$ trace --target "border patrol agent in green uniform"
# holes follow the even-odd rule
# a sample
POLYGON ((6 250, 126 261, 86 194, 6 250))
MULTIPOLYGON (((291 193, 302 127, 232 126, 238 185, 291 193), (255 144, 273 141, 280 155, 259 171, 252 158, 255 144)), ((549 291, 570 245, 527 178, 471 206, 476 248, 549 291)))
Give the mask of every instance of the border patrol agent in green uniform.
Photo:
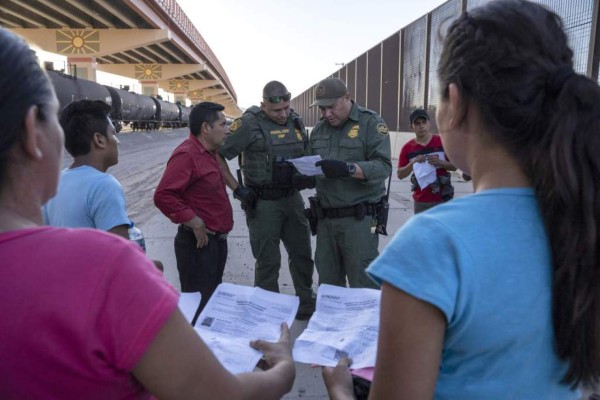
POLYGON ((387 125, 377 113, 359 106, 352 101, 344 82, 336 78, 327 78, 316 84, 314 105, 319 106, 322 117, 311 132, 310 149, 312 154, 319 155, 323 159, 315 164, 322 167, 324 175, 316 178, 316 199, 311 199, 311 214, 317 218, 316 224, 317 244, 315 260, 320 282, 340 286, 346 286, 346 277, 350 287, 379 288, 366 274, 365 269, 378 254, 378 236, 375 229, 382 199, 385 194, 385 183, 392 171, 390 143, 387 125))
POLYGON ((304 156, 308 145, 306 130, 298 114, 292 111, 289 104, 290 95, 284 85, 274 80, 264 87, 262 107, 251 106, 240 118, 235 120, 230 127, 231 134, 219 152, 222 157, 228 159, 241 155, 240 163, 244 176, 246 191, 250 191, 258 197, 254 207, 237 186, 243 182, 227 182, 234 179, 226 168, 226 182, 234 191, 234 197, 240 199, 245 210, 252 252, 256 260, 255 271, 255 286, 274 292, 279 292, 278 279, 281 262, 280 239, 288 252, 290 272, 296 293, 300 298, 300 306, 296 319, 308 319, 314 311, 315 303, 312 287, 314 266, 310 242, 310 233, 307 219, 304 213, 304 204, 298 189, 314 186, 314 181, 299 175, 288 159, 304 156))

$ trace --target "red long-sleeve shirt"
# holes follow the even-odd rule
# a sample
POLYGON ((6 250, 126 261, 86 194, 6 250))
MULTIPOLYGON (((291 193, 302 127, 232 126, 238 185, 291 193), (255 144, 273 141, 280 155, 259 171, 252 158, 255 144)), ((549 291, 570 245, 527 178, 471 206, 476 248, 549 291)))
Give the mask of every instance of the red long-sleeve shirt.
POLYGON ((174 223, 181 223, 189 221, 195 216, 199 216, 205 223, 207 229, 214 232, 225 233, 229 232, 233 226, 233 213, 231 205, 215 154, 206 150, 196 137, 190 134, 190 137, 183 142, 175 149, 168 162, 162 178, 158 185, 154 195, 154 202, 161 212, 174 223))

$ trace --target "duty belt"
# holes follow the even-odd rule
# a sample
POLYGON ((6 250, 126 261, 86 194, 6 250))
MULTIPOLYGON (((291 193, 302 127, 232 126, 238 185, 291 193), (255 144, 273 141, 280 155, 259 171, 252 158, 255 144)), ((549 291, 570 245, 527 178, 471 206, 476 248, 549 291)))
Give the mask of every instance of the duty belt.
POLYGON ((326 218, 339 218, 348 217, 352 216, 358 219, 362 219, 366 215, 374 215, 376 212, 376 204, 364 203, 360 203, 353 206, 337 208, 322 208, 323 216, 326 218))
POLYGON ((247 186, 256 193, 259 198, 263 200, 277 200, 281 198, 291 196, 296 190, 292 187, 282 187, 260 186, 247 186))
MULTIPOLYGON (((214 238, 218 240, 226 240, 228 236, 228 233, 212 232, 214 231, 207 230, 207 235, 214 238)), ((184 224, 180 224, 181 228, 186 231, 191 232, 193 233, 193 229, 184 224)))

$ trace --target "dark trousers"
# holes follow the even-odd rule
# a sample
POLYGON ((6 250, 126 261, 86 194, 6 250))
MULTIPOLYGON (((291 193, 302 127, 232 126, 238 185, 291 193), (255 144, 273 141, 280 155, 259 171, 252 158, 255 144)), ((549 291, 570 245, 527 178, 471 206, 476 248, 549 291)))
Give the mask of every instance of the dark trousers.
POLYGON ((414 201, 414 214, 416 214, 427 210, 435 206, 444 203, 442 202, 422 202, 414 201))
POLYGON ((211 234, 208 235, 208 242, 206 246, 202 248, 197 248, 197 240, 193 232, 180 225, 174 241, 175 252, 182 292, 201 292, 201 301, 198 312, 201 312, 217 287, 222 281, 228 251, 226 239, 218 238, 211 234))

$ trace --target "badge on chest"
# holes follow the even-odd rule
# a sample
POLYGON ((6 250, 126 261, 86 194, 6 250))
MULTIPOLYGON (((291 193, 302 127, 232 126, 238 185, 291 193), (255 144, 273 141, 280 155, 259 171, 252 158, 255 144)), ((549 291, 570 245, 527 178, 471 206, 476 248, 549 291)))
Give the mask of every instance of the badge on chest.
POLYGON ((359 126, 360 125, 356 124, 352 126, 348 132, 348 137, 353 139, 357 137, 358 137, 359 131, 359 126))
POLYGON ((270 134, 272 137, 274 136, 280 139, 283 139, 289 132, 289 128, 284 128, 286 129, 278 129, 272 130, 271 129, 270 134))

